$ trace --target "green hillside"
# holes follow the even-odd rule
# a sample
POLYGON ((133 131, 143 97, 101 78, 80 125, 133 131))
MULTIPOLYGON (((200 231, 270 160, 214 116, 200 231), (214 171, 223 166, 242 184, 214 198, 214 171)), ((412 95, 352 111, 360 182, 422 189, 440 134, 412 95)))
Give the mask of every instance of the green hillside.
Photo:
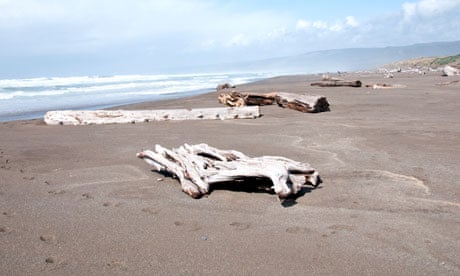
POLYGON ((386 68, 398 68, 396 67, 406 68, 410 67, 412 68, 429 67, 434 69, 448 65, 456 67, 460 66, 460 53, 459 55, 440 57, 424 57, 404 60, 389 64, 383 67, 386 68))

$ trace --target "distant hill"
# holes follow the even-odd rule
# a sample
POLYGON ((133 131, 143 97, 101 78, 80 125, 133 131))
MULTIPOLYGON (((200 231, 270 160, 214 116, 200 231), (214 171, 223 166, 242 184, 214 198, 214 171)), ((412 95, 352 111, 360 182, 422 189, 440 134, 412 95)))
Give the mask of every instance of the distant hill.
POLYGON ((383 68, 391 69, 392 68, 418 68, 422 67, 435 69, 441 67, 448 65, 455 67, 460 67, 460 53, 459 55, 440 57, 426 57, 418 58, 403 60, 396 62, 383 66, 383 68))
MULTIPOLYGON (((299 55, 275 58, 255 61, 231 64, 226 64, 225 69, 252 71, 258 71, 282 73, 313 73, 343 71, 350 71, 371 70, 397 61, 421 57, 447 56, 458 55, 460 52, 460 41, 454 41, 452 42, 440 42, 417 44, 406 46, 375 48, 351 48, 310 52, 299 55)), ((436 62, 447 62, 441 59, 436 62)))

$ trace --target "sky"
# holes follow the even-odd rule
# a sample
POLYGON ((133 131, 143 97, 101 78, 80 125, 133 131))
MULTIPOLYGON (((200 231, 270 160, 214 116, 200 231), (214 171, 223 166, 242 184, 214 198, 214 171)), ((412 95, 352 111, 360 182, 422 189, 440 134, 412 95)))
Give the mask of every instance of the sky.
POLYGON ((321 1, 279 0, 230 1, 214 0, 29 0, 0 0, 0 78, 40 76, 145 73, 170 73, 179 68, 192 68, 204 65, 256 60, 277 57, 295 55, 318 50, 346 48, 399 46, 430 42, 460 40, 460 0, 420 0, 350 1, 326 0, 321 1))

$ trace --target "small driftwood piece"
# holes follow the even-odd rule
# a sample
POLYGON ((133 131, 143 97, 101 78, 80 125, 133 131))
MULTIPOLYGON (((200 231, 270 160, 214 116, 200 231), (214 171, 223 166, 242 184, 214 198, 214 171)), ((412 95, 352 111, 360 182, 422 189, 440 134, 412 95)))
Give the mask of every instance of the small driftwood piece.
POLYGON ((218 84, 216 88, 217 91, 226 89, 235 88, 236 88, 236 86, 229 83, 221 83, 223 84, 218 84))
POLYGON ((313 96, 293 94, 292 93, 278 92, 275 98, 278 105, 284 108, 288 108, 292 109, 306 113, 313 113, 329 111, 329 104, 325 96, 313 96))
POLYGON ((251 158, 238 151, 232 150, 222 150, 203 144, 191 145, 186 144, 176 149, 169 150, 157 144, 154 150, 146 150, 137 154, 137 157, 142 159, 152 166, 155 171, 167 173, 177 177, 181 185, 183 191, 192 197, 196 198, 209 193, 211 184, 220 183, 233 183, 237 185, 245 180, 258 179, 258 178, 269 179, 274 186, 271 187, 280 199, 299 193, 304 185, 311 185, 316 187, 320 182, 318 172, 306 163, 301 163, 287 158, 276 156, 266 156, 251 158))
POLYGON ((361 87, 362 85, 361 81, 357 80, 355 81, 335 80, 328 80, 324 81, 314 82, 310 84, 311 86, 328 87, 341 87, 345 86, 354 87, 361 87))
POLYGON ((77 125, 100 124, 133 123, 155 121, 180 120, 203 120, 208 119, 212 120, 241 119, 253 119, 261 116, 258 106, 251 107, 225 108, 176 109, 166 110, 80 110, 72 110, 50 111, 45 114, 44 119, 45 123, 49 125, 77 125))
POLYGON ((373 84, 366 84, 365 86, 366 88, 379 89, 392 89, 399 88, 403 88, 407 87, 405 85, 395 84, 394 84, 377 83, 373 84))

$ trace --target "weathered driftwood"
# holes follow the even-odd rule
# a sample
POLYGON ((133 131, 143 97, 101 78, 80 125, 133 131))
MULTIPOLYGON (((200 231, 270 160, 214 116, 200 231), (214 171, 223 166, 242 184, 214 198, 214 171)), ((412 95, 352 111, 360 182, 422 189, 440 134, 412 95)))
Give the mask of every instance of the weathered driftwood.
POLYGON ((177 177, 181 184, 182 190, 193 198, 197 198, 205 194, 209 193, 211 185, 217 183, 232 183, 236 186, 244 180, 261 178, 270 180, 273 186, 271 187, 280 198, 284 198, 290 195, 299 193, 304 185, 312 185, 316 187, 320 182, 319 176, 316 170, 306 163, 301 163, 287 158, 276 156, 266 156, 251 158, 238 151, 232 150, 220 150, 205 144, 191 145, 186 144, 176 149, 170 150, 156 144, 154 151, 150 150, 146 150, 137 154, 137 157, 141 158, 153 167, 155 171, 167 173, 177 177))
POLYGON ((460 75, 460 69, 459 69, 448 65, 443 68, 443 76, 453 76, 460 75))
POLYGON ((376 83, 374 84, 366 84, 365 87, 375 89, 388 89, 401 88, 405 88, 406 86, 407 85, 394 84, 376 83))
POLYGON ((327 74, 323 74, 322 77, 322 81, 343 81, 344 79, 332 77, 331 76, 327 74))
POLYGON ((129 123, 156 121, 179 120, 194 120, 217 119, 221 120, 230 119, 253 119, 261 116, 258 106, 251 107, 225 108, 176 109, 166 110, 81 110, 50 111, 45 114, 44 119, 45 123, 49 125, 77 125, 100 124, 129 123))
POLYGON ((236 88, 236 86, 229 83, 221 83, 223 84, 218 84, 216 88, 217 91, 226 89, 235 88, 236 88))
POLYGON ((234 92, 230 93, 221 93, 218 98, 219 102, 233 107, 234 106, 238 107, 242 106, 259 105, 271 105, 275 102, 275 98, 277 94, 275 92, 271 93, 260 94, 256 93, 247 93, 234 92))
POLYGON ((362 85, 361 81, 357 80, 355 81, 335 80, 328 80, 326 81, 314 82, 310 84, 311 86, 328 87, 340 87, 344 86, 355 87, 361 87, 362 85))
POLYGON ((329 111, 329 104, 325 96, 314 96, 293 94, 293 93, 278 92, 275 98, 278 105, 284 108, 288 108, 307 113, 313 113, 320 112, 329 111))
POLYGON ((261 105, 271 105, 275 103, 284 108, 289 108, 303 112, 307 112, 311 113, 318 112, 329 111, 329 104, 324 96, 303 95, 285 92, 274 92, 262 94, 256 93, 247 93, 234 92, 230 93, 221 93, 218 98, 219 102, 231 106, 238 106, 261 105))

